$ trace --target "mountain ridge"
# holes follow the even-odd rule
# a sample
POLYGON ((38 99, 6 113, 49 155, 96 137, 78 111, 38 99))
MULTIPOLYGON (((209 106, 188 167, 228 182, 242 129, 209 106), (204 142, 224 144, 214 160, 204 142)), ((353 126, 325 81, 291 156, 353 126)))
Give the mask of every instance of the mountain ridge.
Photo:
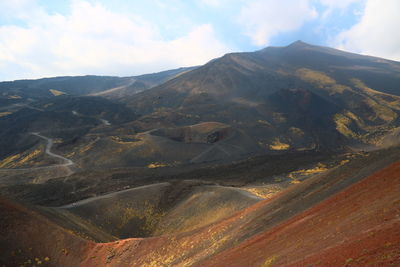
POLYGON ((65 83, 22 82, 0 84, 0 246, 0 264, 12 265, 87 266, 190 266, 283 266, 315 265, 332 266, 397 265, 400 261, 399 193, 400 151, 400 63, 345 52, 333 49, 296 42, 286 47, 269 47, 256 52, 230 53, 194 69, 180 69, 123 80, 104 77, 77 78, 65 83), (73 162, 73 169, 65 170, 73 162))
MULTIPOLYGON (((158 114, 161 109, 166 113, 180 112, 193 117, 201 117, 195 123, 214 120, 226 123, 233 123, 235 117, 241 118, 246 112, 251 119, 265 120, 270 124, 274 125, 273 121, 266 119, 266 115, 270 117, 274 114, 265 114, 267 108, 274 105, 267 99, 281 90, 288 90, 297 89, 309 91, 340 109, 335 116, 324 118, 335 124, 339 134, 356 142, 360 142, 358 135, 363 135, 377 125, 386 125, 387 129, 398 125, 392 123, 398 116, 397 98, 400 93, 397 85, 400 84, 400 63, 395 62, 399 67, 398 71, 391 68, 392 62, 374 58, 323 47, 310 45, 303 42, 296 42, 286 47, 269 47, 255 52, 231 53, 211 61, 201 67, 178 77, 147 91, 138 94, 124 100, 126 104, 147 119, 158 114), (238 115, 232 108, 243 109, 244 113, 238 115), (368 84, 372 80, 374 86, 368 84), (360 68, 360 64, 366 67, 360 68)), ((285 102, 273 113, 283 113, 285 102)), ((242 124, 249 123, 245 119, 242 124)), ((177 126, 182 124, 178 121, 177 126)))

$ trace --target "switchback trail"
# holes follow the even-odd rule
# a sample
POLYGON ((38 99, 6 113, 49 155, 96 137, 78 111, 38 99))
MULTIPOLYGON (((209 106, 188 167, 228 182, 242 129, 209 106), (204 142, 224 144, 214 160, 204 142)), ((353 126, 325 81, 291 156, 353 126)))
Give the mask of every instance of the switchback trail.
POLYGON ((37 167, 27 168, 11 168, 13 169, 7 168, 8 169, 2 168, 1 167, 0 172, 7 171, 29 171, 46 169, 59 168, 61 167, 66 169, 67 171, 66 177, 67 176, 69 176, 74 173, 74 172, 71 167, 71 166, 75 164, 73 161, 60 155, 51 152, 51 149, 54 143, 53 139, 49 138, 38 133, 29 133, 31 134, 41 138, 47 141, 47 143, 45 149, 45 153, 52 157, 62 161, 63 163, 53 165, 37 167))
POLYGON ((73 170, 69 167, 75 164, 74 163, 72 160, 71 160, 55 153, 51 152, 51 149, 54 143, 53 139, 49 138, 38 133, 31 133, 31 134, 39 137, 47 141, 46 147, 45 149, 45 153, 54 158, 60 159, 60 160, 64 162, 64 163, 56 165, 48 166, 49 167, 65 167, 67 170, 68 171, 67 176, 71 175, 73 172, 73 170))

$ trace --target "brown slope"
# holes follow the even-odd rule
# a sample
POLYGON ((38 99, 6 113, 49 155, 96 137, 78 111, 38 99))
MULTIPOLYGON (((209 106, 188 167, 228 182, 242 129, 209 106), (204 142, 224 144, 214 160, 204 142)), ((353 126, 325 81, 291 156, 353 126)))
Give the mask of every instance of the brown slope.
MULTIPOLYGON (((231 187, 201 185, 195 181, 185 181, 178 183, 162 183, 133 188, 90 198, 57 208, 53 208, 53 215, 60 216, 68 213, 72 218, 68 221, 75 222, 81 220, 87 221, 99 227, 105 232, 122 239, 133 237, 146 237, 185 232, 202 227, 227 217, 236 212, 261 200, 247 191, 231 187)), ((105 238, 98 240, 105 242, 112 241, 116 238, 105 238)))
MULTIPOLYGON (((326 264, 336 266, 336 260, 343 261, 377 262, 383 260, 396 263, 399 250, 398 222, 399 210, 399 185, 398 176, 400 164, 396 163, 378 172, 383 167, 398 159, 398 149, 373 152, 368 157, 354 161, 324 174, 313 177, 268 200, 260 202, 235 214, 229 218, 189 232, 163 235, 159 237, 128 239, 110 243, 91 243, 71 234, 34 211, 3 200, 1 212, 1 247, 4 252, 2 261, 8 264, 24 262, 33 257, 49 257, 51 266, 129 266, 184 266, 196 264, 203 266, 214 264, 221 266, 244 266, 274 263, 278 266, 286 263, 301 266, 297 261, 304 258, 306 262, 314 262, 314 258, 325 260, 326 264), (329 251, 338 251, 344 256, 331 255, 329 251), (354 242, 361 245, 353 247, 354 242), (382 244, 382 239, 387 240, 382 244)), ((186 214, 187 199, 181 209, 180 214, 186 214)), ((210 198, 210 203, 215 203, 214 198, 210 198)))
POLYGON ((32 266, 41 262, 41 266, 68 266, 75 267, 79 265, 82 258, 91 243, 77 236, 52 222, 45 217, 33 210, 4 199, 0 199, 0 263, 6 266, 32 266))
POLYGON ((400 263, 400 162, 397 162, 339 193, 318 205, 279 225, 250 239, 236 247, 228 250, 202 264, 209 266, 264 266, 339 266, 347 264, 353 266, 393 266, 400 263))
MULTIPOLYGON (((261 200, 261 199, 241 189, 219 186, 204 186, 195 181, 187 181, 180 183, 162 183, 125 190, 91 198, 58 208, 52 208, 37 206, 23 206, 4 200, 0 201, 1 214, 0 225, 2 237, 0 244, 0 262, 9 265, 38 265, 39 261, 46 266, 76 266, 86 255, 85 249, 94 245, 91 241, 102 242, 116 241, 117 237, 121 238, 167 234, 174 234, 200 228, 227 217, 236 212, 261 200), (68 258, 69 254, 73 257, 74 261, 68 258)), ((132 239, 127 239, 113 244, 124 243, 132 239)))
MULTIPOLYGON (((262 264, 275 255, 266 254, 257 249, 252 250, 249 246, 249 256, 242 255, 236 259, 230 251, 239 245, 241 249, 247 247, 246 243, 277 229, 283 228, 295 218, 303 218, 304 211, 311 212, 317 204, 324 206, 325 200, 351 185, 369 176, 385 166, 398 159, 398 151, 380 151, 367 158, 353 162, 322 175, 317 176, 297 185, 269 200, 260 202, 238 213, 227 219, 203 228, 176 235, 167 235, 156 238, 150 238, 132 241, 133 242, 98 244, 87 256, 83 264, 90 266, 102 266, 112 250, 113 258, 110 262, 110 266, 161 266, 165 265, 188 266, 198 263, 201 267, 214 263, 219 266, 231 266, 238 262, 243 266, 262 264), (232 257, 232 261, 224 257, 225 253, 232 257), (218 255, 213 259, 213 255, 218 255)), ((370 187, 359 189, 360 191, 377 189, 375 196, 383 196, 388 195, 389 199, 383 200, 372 211, 369 215, 365 214, 369 218, 375 218, 383 204, 388 205, 392 215, 396 210, 391 205, 390 198, 398 198, 398 180, 395 175, 392 180, 387 179, 388 187, 377 187, 375 183, 371 183, 370 187)), ((357 238, 357 224, 351 223, 351 214, 343 213, 350 216, 342 219, 345 224, 337 224, 338 228, 344 226, 345 234, 357 238)), ((385 170, 370 177, 381 177, 387 173, 398 173, 398 167, 390 166, 385 170)), ((276 238, 279 245, 287 245, 287 251, 297 251, 297 244, 286 244, 285 239, 276 238)), ((353 207, 347 201, 344 210, 354 212, 365 210, 359 206, 353 207)), ((336 229, 336 225, 325 223, 324 228, 329 235, 336 229)), ((312 238, 307 244, 317 252, 321 249, 312 238)), ((370 207, 373 207, 374 199, 365 197, 361 194, 355 194, 356 198, 361 195, 370 207)), ((381 225, 379 220, 372 224, 366 224, 362 230, 381 225)), ((284 262, 286 256, 293 260, 290 255, 277 253, 278 259, 284 262)), ((337 214, 333 212, 332 219, 336 218, 335 222, 339 223, 337 216, 342 214, 340 208, 337 214)), ((303 225, 301 219, 290 226, 288 230, 292 229, 297 223, 303 225)), ((320 236, 317 231, 316 237, 326 237, 323 232, 320 236)), ((375 178, 368 178, 364 181, 368 181, 375 178)), ((301 229, 295 228, 301 233, 301 229)), ((334 239, 332 245, 336 244, 334 239)), ((375 249, 380 247, 375 245, 375 249)), ((377 253, 381 257, 382 253, 377 253)), ((274 248, 273 244, 269 245, 274 248)))
POLYGON ((240 158, 250 154, 261 151, 256 142, 250 137, 242 131, 229 125, 215 122, 204 122, 199 124, 189 125, 182 127, 164 127, 136 134, 132 131, 128 134, 112 132, 110 136, 89 136, 80 140, 67 148, 72 160, 78 164, 81 168, 102 168, 106 169, 120 167, 175 166, 190 163, 197 163, 201 162, 240 158))

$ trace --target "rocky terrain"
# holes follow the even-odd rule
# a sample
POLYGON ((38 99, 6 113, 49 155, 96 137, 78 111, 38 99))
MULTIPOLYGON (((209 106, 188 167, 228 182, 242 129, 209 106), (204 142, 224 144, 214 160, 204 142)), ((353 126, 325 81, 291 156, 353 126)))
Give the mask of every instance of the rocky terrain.
POLYGON ((186 68, 133 77, 107 77, 99 76, 61 77, 0 83, 0 263, 6 266, 397 266, 400 262, 400 193, 399 168, 400 63, 308 44, 299 41, 285 47, 269 47, 257 52, 228 54, 195 68, 186 68))

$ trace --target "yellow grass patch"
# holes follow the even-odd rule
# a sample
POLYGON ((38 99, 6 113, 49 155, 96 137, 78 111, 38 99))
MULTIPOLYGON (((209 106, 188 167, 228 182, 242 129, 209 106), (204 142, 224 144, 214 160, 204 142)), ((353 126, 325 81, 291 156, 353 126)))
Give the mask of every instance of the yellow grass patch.
MULTIPOLYGON (((324 164, 320 163, 315 167, 310 169, 303 169, 292 172, 288 175, 289 178, 294 179, 295 179, 295 177, 306 175, 314 174, 323 172, 327 170, 328 170, 324 164)), ((301 181, 295 182, 293 182, 297 180, 295 180, 291 182, 293 183, 297 183, 301 181)))
POLYGON ((324 88, 326 90, 331 94, 340 93, 340 94, 344 92, 346 90, 351 90, 351 88, 347 86, 339 84, 337 84, 335 80, 326 74, 322 72, 310 69, 305 68, 301 68, 296 71, 295 75, 299 77, 301 79, 308 82, 312 83, 316 85, 320 88, 324 88))
POLYGON ((18 95, 10 95, 6 97, 9 99, 21 99, 22 97, 18 95))
POLYGON ((303 80, 320 85, 332 85, 336 84, 336 81, 332 78, 325 74, 325 73, 305 68, 301 68, 296 71, 296 75, 300 77, 303 80))
POLYGON ((242 189, 247 191, 258 197, 265 199, 271 198, 271 197, 282 190, 282 188, 278 186, 267 186, 263 187, 259 186, 261 187, 250 187, 242 188, 242 189))
POLYGON ((151 163, 146 166, 149 168, 156 168, 167 167, 168 165, 169 164, 158 162, 154 162, 156 163, 151 163))
POLYGON ((90 144, 86 145, 79 150, 80 153, 84 153, 89 150, 91 149, 93 144, 92 143, 88 143, 90 144))
POLYGON ((289 130, 291 134, 297 136, 301 137, 304 136, 304 132, 299 128, 293 127, 292 126, 289 130))
POLYGON ((268 126, 272 126, 271 125, 268 121, 264 120, 258 120, 257 122, 264 125, 268 126))
POLYGON ((286 119, 283 113, 281 113, 273 112, 272 114, 274 122, 277 123, 285 123, 286 121, 286 119))
POLYGON ((37 149, 33 151, 23 158, 16 164, 21 165, 22 165, 28 162, 34 158, 41 154, 42 151, 39 149, 37 149))
POLYGON ((272 266, 272 265, 276 260, 276 256, 272 256, 272 257, 267 258, 263 264, 262 263, 261 267, 268 267, 272 266))
POLYGON ((278 139, 280 138, 276 138, 269 147, 270 147, 271 150, 286 150, 290 148, 290 145, 285 143, 283 143, 278 139))
POLYGON ((136 136, 131 135, 129 136, 125 136, 132 139, 134 141, 129 141, 125 140, 122 138, 118 136, 112 136, 110 137, 112 141, 116 143, 125 145, 130 144, 135 144, 135 145, 139 144, 138 142, 144 143, 140 141, 142 140, 138 140, 134 137, 136 136))
POLYGON ((116 208, 123 209, 123 213, 120 224, 117 227, 120 229, 124 228, 126 224, 130 222, 134 218, 144 219, 147 222, 140 228, 144 231, 153 231, 156 226, 160 220, 165 214, 159 210, 152 204, 147 201, 145 201, 143 209, 137 209, 133 207, 127 207, 123 208, 124 203, 118 204, 116 208))
POLYGON ((58 90, 52 89, 48 90, 55 96, 58 96, 66 94, 66 93, 63 92, 58 90))
POLYGON ((360 80, 354 78, 350 79, 351 83, 357 88, 361 90, 366 94, 373 97, 377 101, 371 100, 368 101, 368 105, 373 109, 376 114, 376 116, 385 121, 390 122, 397 118, 397 114, 389 108, 397 109, 395 110, 400 110, 400 97, 386 93, 380 92, 373 89, 369 87, 360 80))
POLYGON ((74 156, 74 155, 77 153, 73 151, 65 155, 66 158, 70 158, 74 156))
POLYGON ((19 154, 15 154, 17 155, 13 155, 8 157, 4 159, 0 162, 0 168, 11 167, 14 165, 16 160, 22 156, 19 154))
POLYGON ((37 149, 33 151, 26 155, 16 154, 8 157, 4 159, 0 162, 0 168, 13 168, 24 164, 28 162, 36 157, 41 154, 42 151, 39 149, 37 149))
POLYGON ((336 125, 336 130, 342 134, 343 135, 349 138, 354 138, 354 139, 358 137, 358 135, 351 130, 348 126, 352 123, 352 119, 342 114, 336 113, 338 114, 335 114, 333 119, 336 125))
POLYGON ((0 117, 8 116, 9 115, 13 113, 11 112, 0 112, 0 117))
POLYGON ((365 93, 371 96, 373 96, 377 98, 393 108, 399 109, 400 107, 400 97, 398 96, 382 92, 377 91, 369 87, 360 80, 354 78, 350 80, 351 82, 355 87, 360 89, 365 93))

